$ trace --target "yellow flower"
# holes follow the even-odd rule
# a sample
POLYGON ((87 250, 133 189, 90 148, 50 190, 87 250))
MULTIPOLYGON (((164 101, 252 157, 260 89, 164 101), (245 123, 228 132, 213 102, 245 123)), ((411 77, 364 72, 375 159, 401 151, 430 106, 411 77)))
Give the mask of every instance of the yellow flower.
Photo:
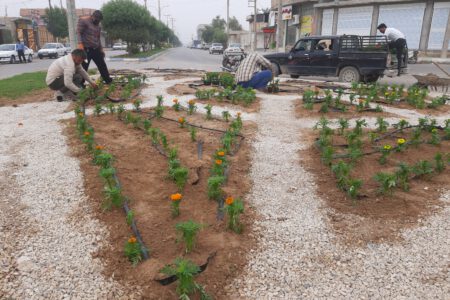
POLYGON ((182 194, 178 193, 174 194, 171 195, 171 200, 175 202, 176 201, 180 201, 182 198, 182 194))
POLYGON ((133 236, 128 239, 128 243, 133 244, 137 242, 137 239, 133 236))
POLYGON ((216 165, 222 165, 222 160, 219 159, 215 161, 216 165))
POLYGON ((405 139, 402 138, 397 140, 398 145, 401 145, 405 143, 406 142, 405 139))
POLYGON ((391 150, 391 145, 385 145, 384 148, 386 150, 391 150))
POLYGON ((234 201, 233 197, 229 196, 230 197, 227 197, 225 201, 227 205, 232 205, 234 201))
POLYGON ((195 105, 195 100, 191 99, 192 100, 189 100, 188 104, 191 105, 195 105))
POLYGON ((388 96, 390 94, 387 92, 386 91, 385 96, 388 96))
POLYGON ((220 151, 216 153, 218 154, 217 155, 221 157, 225 156, 225 152, 224 151, 220 151))
POLYGON ((85 115, 81 112, 80 112, 77 114, 81 117, 83 117, 85 115))
POLYGON ((436 128, 432 129, 431 133, 432 132, 433 133, 437 133, 438 131, 436 128))

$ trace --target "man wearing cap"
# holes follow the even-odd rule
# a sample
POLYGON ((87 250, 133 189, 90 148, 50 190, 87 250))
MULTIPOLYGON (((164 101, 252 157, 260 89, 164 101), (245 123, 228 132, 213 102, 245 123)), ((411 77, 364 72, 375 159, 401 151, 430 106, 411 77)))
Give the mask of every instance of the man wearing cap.
POLYGON ((403 33, 396 29, 391 27, 388 28, 385 23, 381 23, 377 28, 381 33, 387 37, 389 43, 389 47, 391 48, 395 48, 396 50, 396 54, 398 62, 398 76, 400 76, 401 71, 402 55, 404 51, 406 45, 406 41, 405 36, 403 33))
POLYGON ((91 16, 81 17, 78 22, 77 29, 78 44, 78 48, 84 50, 87 54, 87 63, 83 61, 83 68, 87 71, 91 60, 93 60, 97 67, 105 83, 111 83, 112 81, 106 64, 104 59, 105 55, 100 39, 101 31, 100 23, 103 18, 102 12, 96 9, 91 16))

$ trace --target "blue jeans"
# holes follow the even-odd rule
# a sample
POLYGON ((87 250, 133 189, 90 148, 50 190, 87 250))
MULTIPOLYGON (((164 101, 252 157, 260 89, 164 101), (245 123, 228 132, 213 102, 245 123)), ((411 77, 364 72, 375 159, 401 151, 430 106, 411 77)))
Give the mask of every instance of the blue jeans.
POLYGON ((240 82, 237 84, 245 88, 252 87, 250 88, 258 89, 265 88, 267 85, 272 79, 272 72, 268 70, 265 70, 254 74, 252 78, 248 81, 244 82, 240 82))

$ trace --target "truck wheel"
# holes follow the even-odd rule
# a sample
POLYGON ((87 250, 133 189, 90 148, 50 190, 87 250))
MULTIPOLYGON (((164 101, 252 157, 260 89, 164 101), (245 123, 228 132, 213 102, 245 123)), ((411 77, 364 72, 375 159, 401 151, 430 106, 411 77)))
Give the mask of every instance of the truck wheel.
POLYGON ((279 76, 281 72, 280 73, 280 69, 278 65, 279 64, 273 63, 272 62, 272 67, 273 77, 277 77, 279 76))
POLYGON ((358 70, 354 67, 349 66, 342 68, 339 74, 339 80, 342 82, 350 82, 348 83, 355 82, 359 82, 361 77, 358 70))
POLYGON ((295 75, 291 74, 290 77, 293 79, 297 79, 301 76, 298 75, 295 75))

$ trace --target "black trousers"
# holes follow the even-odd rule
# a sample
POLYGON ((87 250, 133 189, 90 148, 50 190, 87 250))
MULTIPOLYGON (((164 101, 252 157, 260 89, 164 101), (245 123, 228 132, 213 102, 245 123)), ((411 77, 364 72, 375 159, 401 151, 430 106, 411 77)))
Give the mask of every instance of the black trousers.
POLYGON ((397 40, 390 43, 389 46, 396 49, 396 54, 398 62, 398 71, 400 74, 402 63, 403 63, 402 56, 404 54, 404 50, 406 45, 406 40, 402 38, 397 39, 397 40))
POLYGON ((109 83, 112 82, 107 66, 104 59, 103 53, 97 48, 85 48, 85 50, 87 54, 87 63, 83 62, 82 66, 87 72, 91 60, 93 60, 97 67, 105 83, 109 83))
POLYGON ((26 63, 27 62, 24 54, 24 50, 17 50, 20 63, 22 63, 22 58, 24 63, 26 63))

